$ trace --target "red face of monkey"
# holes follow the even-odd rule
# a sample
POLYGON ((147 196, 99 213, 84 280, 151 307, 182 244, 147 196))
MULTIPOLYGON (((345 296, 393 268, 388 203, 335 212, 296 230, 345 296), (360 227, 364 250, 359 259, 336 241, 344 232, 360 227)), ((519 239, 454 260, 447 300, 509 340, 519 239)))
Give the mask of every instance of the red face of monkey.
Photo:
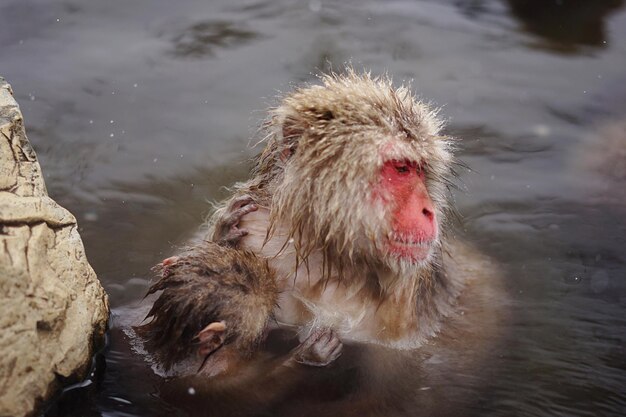
POLYGON ((425 174, 421 165, 416 162, 407 160, 387 160, 382 167, 378 187, 381 187, 376 194, 380 196, 391 211, 390 232, 386 235, 385 251, 400 260, 415 263, 427 260, 438 237, 438 225, 433 203, 427 191, 425 180, 425 174))

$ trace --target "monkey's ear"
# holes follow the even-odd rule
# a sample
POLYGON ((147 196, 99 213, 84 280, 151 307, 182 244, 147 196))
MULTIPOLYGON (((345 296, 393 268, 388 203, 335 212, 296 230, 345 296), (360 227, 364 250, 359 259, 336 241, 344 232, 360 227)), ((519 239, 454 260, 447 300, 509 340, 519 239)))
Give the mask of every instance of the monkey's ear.
POLYGON ((302 121, 289 116, 285 116, 281 124, 282 135, 285 142, 289 143, 297 139, 303 134, 305 129, 302 125, 302 121))
POLYGON ((211 354, 224 344, 226 326, 224 321, 210 323, 195 336, 199 343, 198 352, 198 356, 207 356, 211 354))
POLYGON ((283 148, 280 154, 280 158, 282 162, 285 162, 295 153, 299 137, 300 138, 305 130, 305 129, 301 121, 286 115, 280 124, 283 142, 283 148))
POLYGON ((286 161, 290 159, 294 152, 294 149, 291 147, 285 147, 280 153, 279 155, 281 162, 285 163, 286 161))

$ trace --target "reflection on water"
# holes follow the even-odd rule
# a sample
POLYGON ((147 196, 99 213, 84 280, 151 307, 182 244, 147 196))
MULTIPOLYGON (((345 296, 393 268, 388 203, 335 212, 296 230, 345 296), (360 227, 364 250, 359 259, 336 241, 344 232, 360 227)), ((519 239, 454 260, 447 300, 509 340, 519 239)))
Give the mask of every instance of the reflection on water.
POLYGON ((482 19, 510 13, 519 20, 522 29, 540 37, 529 43, 535 47, 543 48, 562 53, 580 53, 585 51, 584 47, 606 48, 610 37, 607 34, 606 19, 614 12, 623 6, 623 0, 601 0, 592 2, 584 0, 507 0, 503 2, 488 0, 460 0, 455 3, 461 13, 472 19, 482 19))
POLYGON ((553 1, 531 0, 508 0, 513 14, 520 19, 526 29, 551 41, 551 46, 556 49, 560 49, 567 52, 573 52, 581 45, 605 47, 607 42, 605 20, 610 13, 623 6, 623 0, 603 0, 590 2, 583 0, 559 0, 553 1))
POLYGON ((622 415, 626 413, 626 204, 624 166, 626 143, 626 11, 621 0, 593 1, 444 0, 396 1, 251 1, 149 0, 100 2, 53 0, 8 0, 0 3, 0 72, 12 84, 26 118, 28 134, 40 158, 51 195, 77 215, 88 254, 115 307, 108 347, 99 358, 91 383, 67 392, 48 415, 137 416, 179 415, 210 409, 210 404, 190 410, 184 396, 155 376, 128 344, 119 326, 148 287, 151 266, 183 245, 210 211, 209 201, 225 196, 224 186, 247 176, 248 160, 258 150, 247 147, 256 127, 278 91, 288 90, 293 83, 314 80, 317 70, 340 67, 347 61, 377 73, 387 71, 399 80, 411 80, 419 94, 441 106, 449 122, 448 132, 461 138, 461 157, 473 171, 462 173, 462 191, 455 196, 466 234, 505 269, 504 283, 511 300, 510 312, 491 348, 481 352, 489 359, 481 369, 461 367, 475 347, 466 346, 467 358, 439 352, 401 354, 351 345, 337 368, 298 380, 278 398, 271 389, 253 412, 260 415, 589 415, 622 415))
POLYGON ((254 32, 235 27, 231 22, 219 22, 203 21, 195 23, 173 35, 171 39, 173 46, 172 54, 177 57, 199 58, 213 56, 215 48, 231 48, 238 45, 247 43, 258 36, 254 32))
POLYGON ((626 201, 626 187, 622 186, 626 183, 626 120, 619 120, 610 122, 600 126, 594 134, 586 138, 576 155, 577 168, 594 172, 602 178, 601 191, 604 199, 612 199, 617 203, 626 201))

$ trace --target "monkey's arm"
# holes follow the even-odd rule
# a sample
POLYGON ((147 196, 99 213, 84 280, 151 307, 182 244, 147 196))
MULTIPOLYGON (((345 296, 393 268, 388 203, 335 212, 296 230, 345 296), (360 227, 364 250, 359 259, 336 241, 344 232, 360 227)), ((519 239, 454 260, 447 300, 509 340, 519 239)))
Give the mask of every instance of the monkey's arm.
POLYGON ((196 355, 203 360, 219 350, 230 351, 234 356, 250 357, 264 337, 271 314, 275 306, 278 293, 274 275, 265 261, 246 251, 240 251, 209 242, 205 242, 177 256, 166 259, 155 268, 162 276, 149 290, 149 294, 162 291, 146 317, 152 320, 136 329, 144 339, 146 347, 167 370, 180 361, 196 355))
MULTIPOLYGON (((149 294, 162 290, 147 316, 151 321, 136 328, 138 334, 144 338, 146 347, 166 370, 183 361, 197 365, 194 370, 210 376, 238 368, 237 364, 249 362, 266 336, 269 322, 277 301, 278 291, 274 274, 265 261, 251 253, 222 246, 212 242, 205 242, 180 255, 166 259, 155 268, 161 273, 161 279, 150 288, 149 294)), ((281 366, 292 366, 300 364, 323 367, 338 357, 342 347, 334 332, 318 330, 310 335, 302 344, 281 361, 281 366)))

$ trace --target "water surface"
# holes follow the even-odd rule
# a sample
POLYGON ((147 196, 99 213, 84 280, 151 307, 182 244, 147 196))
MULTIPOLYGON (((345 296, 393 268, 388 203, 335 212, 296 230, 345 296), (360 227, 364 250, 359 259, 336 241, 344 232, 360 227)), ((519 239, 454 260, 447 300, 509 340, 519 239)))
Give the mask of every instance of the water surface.
MULTIPOLYGON (((246 177, 250 159, 258 150, 249 146, 266 107, 295 84, 315 80, 315 73, 351 62, 353 66, 391 74, 398 82, 409 80, 423 98, 441 107, 448 122, 448 132, 462 139, 461 157, 474 172, 462 172, 462 190, 454 195, 468 236, 503 267, 511 311, 499 347, 490 353, 489 371, 466 375, 443 390, 449 398, 472 397, 451 415, 626 415, 626 173, 599 168, 585 159, 595 151, 609 162, 626 144, 626 138, 608 138, 609 126, 622 126, 626 117, 626 9, 623 1, 530 0, 364 1, 151 1, 4 0, 0 5, 0 72, 12 85, 25 116, 28 135, 38 154, 51 196, 77 215, 89 259, 109 294, 116 317, 143 296, 151 278, 150 267, 173 252, 195 231, 210 210, 208 202, 225 196, 224 186, 246 177)), ((138 416, 183 414, 155 395, 159 379, 145 372, 142 359, 125 348, 122 334, 114 327, 95 375, 83 386, 66 393, 49 415, 138 416)), ((415 375, 397 374, 391 387, 397 392, 398 415, 420 415, 420 405, 448 401, 425 388, 415 375)), ((288 414, 300 403, 294 397, 274 408, 288 414)), ((351 373, 343 373, 340 381, 349 387, 351 373)), ((341 399, 346 393, 327 388, 341 399)))

